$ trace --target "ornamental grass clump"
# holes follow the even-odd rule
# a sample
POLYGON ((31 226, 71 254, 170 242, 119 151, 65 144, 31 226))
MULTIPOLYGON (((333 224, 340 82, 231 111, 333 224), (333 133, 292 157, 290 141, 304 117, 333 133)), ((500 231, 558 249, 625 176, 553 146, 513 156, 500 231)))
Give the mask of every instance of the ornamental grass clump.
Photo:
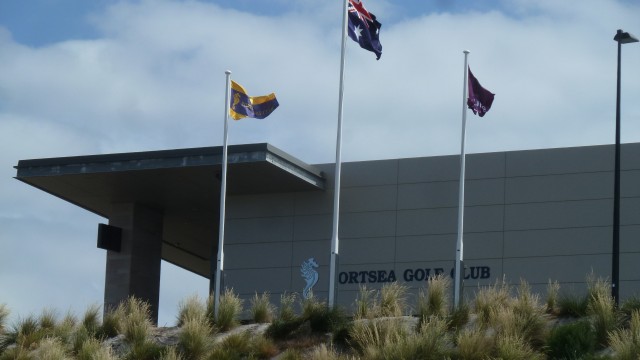
POLYGON ((221 331, 227 331, 236 327, 240 324, 239 318, 243 310, 243 300, 238 295, 234 293, 233 289, 226 289, 224 293, 220 296, 218 313, 214 323, 221 331))
POLYGON ((494 346, 494 337, 488 336, 486 331, 478 328, 469 328, 458 332, 455 341, 457 345, 456 352, 456 358, 462 360, 483 360, 491 358, 491 356, 494 346))
POLYGON ((507 334, 498 335, 496 339, 496 347, 495 354, 497 359, 522 360, 542 360, 545 358, 543 354, 537 352, 528 344, 526 339, 519 335, 507 334))
POLYGON ((379 310, 379 306, 376 295, 377 293, 376 291, 371 289, 367 289, 365 285, 361 285, 359 289, 358 295, 355 301, 355 306, 354 319, 361 319, 372 318, 378 315, 379 310))
POLYGON ((438 275, 430 277, 427 282, 427 289, 421 289, 418 296, 417 303, 417 314, 420 319, 423 319, 427 317, 436 316, 440 318, 447 318, 449 311, 451 282, 449 277, 447 277, 442 274, 438 274, 438 275))
POLYGON ((591 275, 588 279, 589 291, 589 296, 587 304, 587 314, 591 317, 595 331, 598 343, 602 346, 606 346, 608 342, 608 333, 616 329, 619 323, 619 318, 616 309, 615 301, 610 293, 611 286, 609 282, 601 278, 595 278, 591 275))
POLYGON ((123 306, 125 315, 122 321, 122 331, 126 341, 133 346, 143 345, 150 334, 153 327, 150 317, 150 309, 149 304, 138 298, 131 296, 119 306, 123 306))
POLYGON ((609 333, 608 338, 608 342, 611 348, 616 354, 615 358, 622 360, 637 360, 640 355, 640 310, 636 310, 631 313, 631 317, 628 328, 615 330, 609 333))
POLYGON ((400 319, 362 319, 354 322, 350 330, 349 343, 355 350, 364 355, 370 356, 382 348, 388 346, 392 346, 399 343, 402 339, 408 336, 408 331, 403 325, 400 319))
POLYGON ((9 316, 10 312, 8 308, 5 304, 0 303, 0 335, 4 334, 5 329, 6 327, 6 323, 9 316))
POLYGON ((202 302, 197 294, 194 294, 179 303, 178 307, 177 326, 181 327, 187 322, 191 320, 198 320, 198 321, 202 319, 206 320, 207 316, 207 310, 206 305, 202 302))
POLYGON ((111 348, 102 344, 100 340, 93 338, 87 338, 81 345, 78 350, 76 354, 76 360, 116 360, 115 356, 112 352, 111 348))
POLYGON ((34 353, 34 358, 40 360, 66 360, 71 358, 67 352, 65 347, 59 339, 55 338, 44 338, 41 342, 37 348, 34 353))
POLYGON ((270 296, 268 292, 264 292, 260 295, 256 292, 252 298, 251 301, 250 311, 252 319, 255 323, 269 323, 273 321, 274 317, 275 310, 275 306, 270 302, 270 296))
POLYGON ((116 336, 122 332, 124 319, 126 315, 125 308, 122 304, 114 308, 111 308, 107 311, 104 314, 102 323, 97 333, 97 337, 102 338, 111 338, 116 336))
POLYGON ((207 319, 203 317, 187 318, 181 328, 182 330, 179 335, 177 347, 185 359, 200 359, 208 353, 211 349, 213 328, 212 330, 207 319))
POLYGON ((497 280, 495 284, 490 286, 480 288, 476 295, 474 303, 475 311, 478 317, 477 321, 481 327, 485 328, 491 326, 491 318, 492 314, 499 313, 501 309, 508 308, 511 298, 509 292, 509 286, 504 278, 501 280, 497 280))
POLYGON ((388 283, 383 285, 380 291, 380 316, 396 317, 405 315, 407 308, 407 293, 408 289, 407 286, 394 282, 392 283, 388 283))
POLYGON ((556 314, 557 312, 558 300, 558 296, 560 288, 560 284, 556 281, 552 282, 550 279, 547 286, 546 307, 546 311, 551 314, 556 314))

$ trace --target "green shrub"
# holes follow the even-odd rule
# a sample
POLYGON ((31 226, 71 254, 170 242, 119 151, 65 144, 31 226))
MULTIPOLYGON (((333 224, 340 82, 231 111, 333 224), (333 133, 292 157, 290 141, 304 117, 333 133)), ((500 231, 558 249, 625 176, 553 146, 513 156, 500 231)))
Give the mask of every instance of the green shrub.
POLYGON ((178 306, 177 326, 181 327, 187 322, 191 320, 195 320, 199 321, 207 318, 207 312, 206 305, 202 302, 197 294, 196 294, 189 297, 185 300, 180 302, 178 306))
POLYGON ((581 320, 575 322, 559 326, 553 329, 548 337, 547 344, 548 353, 551 358, 558 359, 581 359, 585 356, 592 354, 595 348, 596 340, 596 336, 590 323, 585 320, 581 320))
POLYGON ((275 307, 270 301, 270 297, 269 293, 265 292, 261 295, 258 295, 256 292, 251 300, 251 306, 250 310, 252 318, 255 323, 268 323, 273 321, 275 311, 275 307))
POLYGON ((303 318, 295 317, 289 320, 277 319, 272 322, 267 329, 265 334, 270 338, 277 340, 282 340, 286 339, 290 337, 298 331, 304 323, 303 318))
POLYGON ((132 346, 129 353, 124 356, 124 360, 151 360, 160 358, 165 351, 165 348, 152 342, 146 341, 141 343, 137 343, 132 346))
POLYGON ((558 302, 558 315, 566 317, 576 317, 576 318, 585 316, 587 313, 588 297, 581 297, 576 295, 570 294, 564 294, 559 297, 558 302))

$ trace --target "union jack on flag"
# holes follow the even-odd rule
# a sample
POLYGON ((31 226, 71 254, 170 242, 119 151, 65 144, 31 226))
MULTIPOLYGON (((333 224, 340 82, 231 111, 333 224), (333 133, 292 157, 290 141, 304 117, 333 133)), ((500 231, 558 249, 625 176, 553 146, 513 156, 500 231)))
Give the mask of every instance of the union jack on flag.
POLYGON ((359 44, 362 48, 375 53, 378 60, 381 56, 382 48, 379 38, 379 33, 381 25, 376 19, 376 16, 366 10, 361 0, 348 0, 348 33, 349 37, 359 44))

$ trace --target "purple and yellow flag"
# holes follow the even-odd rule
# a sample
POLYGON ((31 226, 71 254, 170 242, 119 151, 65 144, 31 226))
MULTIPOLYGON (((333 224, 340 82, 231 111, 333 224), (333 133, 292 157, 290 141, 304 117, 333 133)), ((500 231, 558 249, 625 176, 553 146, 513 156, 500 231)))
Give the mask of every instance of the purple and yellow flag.
POLYGON ((279 104, 274 93, 264 96, 259 96, 253 97, 248 95, 246 90, 239 84, 232 80, 231 83, 231 96, 229 114, 235 121, 247 117, 262 119, 266 118, 269 115, 279 106, 279 104))
POLYGON ((468 108, 472 110, 474 114, 476 114, 482 117, 489 111, 492 105, 494 98, 495 94, 494 94, 482 87, 469 68, 468 69, 468 98, 467 102, 468 108))

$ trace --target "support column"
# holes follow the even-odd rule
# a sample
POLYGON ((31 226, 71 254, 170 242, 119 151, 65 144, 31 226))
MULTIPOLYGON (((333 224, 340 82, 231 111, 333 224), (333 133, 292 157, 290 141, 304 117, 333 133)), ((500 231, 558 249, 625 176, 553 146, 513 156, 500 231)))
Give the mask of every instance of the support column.
POLYGON ((138 204, 126 203, 124 204, 114 204, 112 214, 109 220, 109 225, 116 226, 122 229, 121 252, 107 250, 104 307, 105 311, 116 307, 130 296, 134 296, 150 303, 151 317, 152 321, 157 324, 158 318, 160 281, 163 216, 162 212, 138 204))

